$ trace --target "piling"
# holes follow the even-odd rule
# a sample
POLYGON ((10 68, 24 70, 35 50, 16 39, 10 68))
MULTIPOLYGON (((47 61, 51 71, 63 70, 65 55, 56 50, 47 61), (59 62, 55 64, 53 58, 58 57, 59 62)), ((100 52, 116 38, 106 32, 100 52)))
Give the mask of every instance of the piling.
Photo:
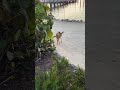
POLYGON ((70 4, 68 3, 73 3, 77 1, 78 0, 48 0, 48 3, 46 0, 42 0, 42 3, 47 4, 51 5, 50 6, 50 8, 55 8, 59 6, 60 4, 60 6, 70 4))

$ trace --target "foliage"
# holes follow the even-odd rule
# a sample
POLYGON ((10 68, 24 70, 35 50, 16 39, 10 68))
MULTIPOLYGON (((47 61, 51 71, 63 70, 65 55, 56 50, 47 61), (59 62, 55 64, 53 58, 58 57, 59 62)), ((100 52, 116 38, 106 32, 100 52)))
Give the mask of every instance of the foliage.
POLYGON ((23 67, 27 66, 23 63, 26 61, 31 62, 33 61, 35 56, 34 53, 35 34, 35 26, 34 9, 34 2, 31 0, 2 0, 0 3, 0 72, 2 72, 13 71, 21 66, 23 67))
POLYGON ((53 18, 52 14, 49 14, 46 12, 50 10, 48 6, 44 4, 43 5, 40 1, 36 0, 35 11, 35 16, 36 22, 35 20, 36 24, 36 44, 35 42, 36 52, 38 52, 37 55, 39 55, 38 58, 41 58, 39 56, 44 53, 44 52, 53 51, 54 49, 54 43, 52 39, 53 35, 53 33, 51 29, 52 29, 53 22, 53 18))
POLYGON ((53 66, 51 71, 41 72, 37 71, 36 78, 35 76, 36 82, 36 90, 85 90, 85 74, 84 70, 80 69, 82 68, 77 67, 76 69, 72 70, 70 67, 68 60, 67 61, 64 57, 62 58, 61 58, 54 56, 54 66, 53 66))

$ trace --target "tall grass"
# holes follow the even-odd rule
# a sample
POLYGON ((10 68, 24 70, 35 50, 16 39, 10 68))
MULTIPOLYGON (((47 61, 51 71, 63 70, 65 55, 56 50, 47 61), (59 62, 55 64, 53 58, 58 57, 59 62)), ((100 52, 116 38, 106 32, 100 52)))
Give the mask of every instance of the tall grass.
POLYGON ((56 57, 58 56, 53 56, 54 62, 54 66, 53 64, 52 70, 44 72, 42 72, 38 70, 36 70, 37 73, 35 78, 36 80, 36 90, 85 90, 85 74, 84 70, 80 69, 82 68, 77 67, 76 69, 72 69, 67 59, 63 57, 62 58, 56 57))

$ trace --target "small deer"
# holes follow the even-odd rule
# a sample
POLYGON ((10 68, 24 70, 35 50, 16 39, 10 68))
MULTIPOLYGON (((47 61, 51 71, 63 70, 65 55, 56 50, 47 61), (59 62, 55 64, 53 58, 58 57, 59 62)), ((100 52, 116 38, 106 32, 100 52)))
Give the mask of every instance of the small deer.
POLYGON ((55 34, 57 35, 53 37, 56 37, 57 43, 57 45, 60 44, 60 39, 61 39, 61 44, 62 42, 61 36, 62 38, 62 34, 65 32, 59 32, 55 34))

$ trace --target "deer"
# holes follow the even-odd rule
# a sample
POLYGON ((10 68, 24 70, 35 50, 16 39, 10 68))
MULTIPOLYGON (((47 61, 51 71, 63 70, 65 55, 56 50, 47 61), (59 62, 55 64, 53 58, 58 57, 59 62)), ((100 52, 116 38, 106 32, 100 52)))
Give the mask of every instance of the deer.
POLYGON ((62 38, 62 34, 65 32, 59 32, 55 34, 57 35, 53 37, 56 37, 57 43, 57 45, 60 44, 60 39, 61 39, 61 44, 62 42, 61 36, 62 38))

